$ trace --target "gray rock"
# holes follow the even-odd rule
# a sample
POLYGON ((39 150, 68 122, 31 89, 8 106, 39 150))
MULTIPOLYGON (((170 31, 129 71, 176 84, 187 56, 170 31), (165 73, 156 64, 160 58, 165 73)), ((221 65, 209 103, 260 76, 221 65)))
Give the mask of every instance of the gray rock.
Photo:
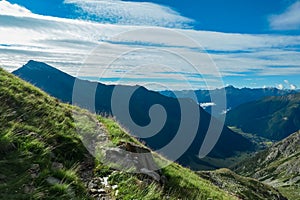
POLYGON ((38 177, 39 176, 40 168, 39 164, 32 164, 30 169, 28 170, 30 174, 31 178, 33 178, 33 179, 38 177))
POLYGON ((93 188, 89 190, 91 191, 90 192, 93 194, 97 194, 98 192, 98 190, 93 188))
POLYGON ((61 181, 60 180, 54 177, 49 177, 45 180, 50 184, 52 185, 59 184, 61 181))
POLYGON ((88 183, 88 187, 89 189, 93 189, 98 187, 98 185, 93 182, 93 179, 92 181, 88 183))
POLYGON ((53 162, 51 168, 54 170, 60 170, 64 168, 63 164, 58 162, 53 162))
POLYGON ((118 188, 118 185, 115 185, 111 186, 112 189, 115 190, 118 188))
POLYGON ((148 170, 150 169, 143 168, 139 171, 142 173, 150 177, 154 180, 158 182, 161 180, 159 179, 161 179, 159 174, 154 171, 148 170))
POLYGON ((33 192, 34 192, 35 188, 33 186, 29 185, 25 185, 24 188, 24 193, 29 194, 33 192))
POLYGON ((98 193, 101 194, 106 194, 106 190, 102 188, 100 189, 98 189, 98 193))
POLYGON ((158 169, 158 167, 154 161, 150 150, 148 149, 137 145, 129 142, 121 142, 119 148, 123 149, 125 151, 129 154, 130 154, 133 159, 132 159, 136 166, 138 170, 145 168, 153 171, 158 169))
POLYGON ((122 169, 127 170, 133 168, 135 168, 135 163, 134 165, 133 159, 128 152, 125 151, 117 147, 113 148, 107 148, 104 153, 104 157, 106 162, 120 166, 119 168, 122 169))
POLYGON ((126 170, 130 170, 134 169, 138 171, 143 168, 152 171, 159 169, 153 158, 150 150, 146 148, 127 142, 121 142, 118 147, 110 148, 106 148, 103 153, 104 155, 105 161, 114 164, 120 168, 118 169, 126 170))
POLYGON ((108 181, 108 177, 103 177, 103 181, 101 183, 103 186, 108 187, 109 185, 108 181))

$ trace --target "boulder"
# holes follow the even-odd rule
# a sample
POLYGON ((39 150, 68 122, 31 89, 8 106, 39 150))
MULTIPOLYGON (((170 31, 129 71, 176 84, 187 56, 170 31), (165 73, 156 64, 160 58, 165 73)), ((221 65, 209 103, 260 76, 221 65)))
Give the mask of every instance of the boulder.
POLYGON ((160 182, 161 180, 161 176, 162 174, 158 166, 153 159, 151 151, 148 149, 129 142, 120 142, 118 146, 119 147, 105 148, 104 152, 104 157, 105 161, 110 163, 122 170, 132 170, 132 169, 139 173, 143 174, 155 181, 160 182))
POLYGON ((138 170, 143 169, 143 168, 146 169, 153 171, 158 169, 158 167, 154 161, 150 150, 148 149, 137 145, 129 142, 121 142, 119 146, 119 148, 123 149, 125 151, 129 153, 127 154, 131 154, 131 155, 137 162, 136 166, 138 170))

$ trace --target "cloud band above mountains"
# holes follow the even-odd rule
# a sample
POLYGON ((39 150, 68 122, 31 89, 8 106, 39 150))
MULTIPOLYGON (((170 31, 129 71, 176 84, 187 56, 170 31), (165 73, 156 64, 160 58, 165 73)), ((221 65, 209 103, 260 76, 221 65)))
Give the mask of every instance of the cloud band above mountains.
MULTIPOLYGON (((161 28, 155 27, 114 25, 37 15, 17 5, 13 5, 5 1, 0 1, 0 47, 1 65, 11 71, 21 66, 31 59, 45 62, 75 76, 83 63, 89 68, 97 67, 104 68, 107 64, 107 59, 117 58, 125 52, 133 51, 117 61, 115 66, 102 78, 109 80, 118 79, 131 70, 133 66, 141 66, 145 63, 153 63, 143 70, 127 75, 128 84, 146 84, 153 80, 160 81, 164 84, 169 84, 180 89, 181 85, 179 78, 183 76, 199 88, 205 86, 202 75, 206 75, 213 81, 215 77, 221 75, 209 70, 214 63, 223 77, 260 77, 265 76, 300 75, 300 36, 269 35, 232 34, 226 33, 190 30, 161 28), (186 70, 186 63, 182 59, 176 60, 170 53, 160 54, 164 52, 176 52, 196 65, 201 74, 186 70), (104 53, 94 62, 89 63, 85 62, 94 49, 102 45, 106 47, 104 53), (138 30, 139 35, 123 34, 138 30), (136 53, 135 49, 145 49, 136 53)), ((86 77, 93 75, 86 69, 86 77)))

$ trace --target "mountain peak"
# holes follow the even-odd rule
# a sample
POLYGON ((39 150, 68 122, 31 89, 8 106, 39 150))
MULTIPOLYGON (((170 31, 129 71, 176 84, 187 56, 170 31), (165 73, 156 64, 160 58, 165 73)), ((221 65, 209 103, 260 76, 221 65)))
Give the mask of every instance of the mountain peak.
POLYGON ((232 85, 229 85, 224 88, 226 91, 229 90, 239 90, 239 88, 237 88, 232 85))
MULTIPOLYGON (((62 79, 60 80, 67 79, 74 79, 70 75, 60 70, 45 63, 33 60, 29 60, 27 63, 12 73, 18 76, 21 76, 22 74, 26 74, 30 73, 32 76, 36 75, 38 77, 36 78, 41 78, 41 74, 48 77, 49 79, 49 76, 58 76, 62 79)), ((29 81, 29 80, 30 79, 26 80, 29 81)))
POLYGON ((45 63, 32 60, 30 60, 26 63, 28 64, 23 65, 22 69, 23 68, 26 68, 32 70, 52 70, 56 68, 54 68, 49 65, 48 65, 45 63))

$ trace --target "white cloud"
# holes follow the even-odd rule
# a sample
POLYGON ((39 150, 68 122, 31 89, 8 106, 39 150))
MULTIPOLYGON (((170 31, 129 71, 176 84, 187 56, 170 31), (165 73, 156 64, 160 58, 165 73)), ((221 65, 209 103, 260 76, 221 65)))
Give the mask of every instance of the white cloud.
POLYGON ((284 87, 283 84, 278 84, 277 89, 281 90, 285 88, 284 87))
POLYGON ((74 4, 80 8, 79 12, 84 19, 90 19, 103 23, 108 23, 128 25, 158 26, 164 27, 177 28, 189 28, 193 24, 193 20, 187 18, 182 16, 178 13, 167 7, 152 3, 140 2, 129 2, 118 0, 65 0, 64 3, 69 4, 74 4))
POLYGON ((7 1, 3 0, 0 4, 0 14, 2 15, 6 15, 23 16, 28 16, 32 14, 29 10, 25 8, 20 6, 17 4, 12 4, 7 1))
POLYGON ((285 80, 284 79, 285 86, 290 89, 292 90, 296 90, 297 88, 297 86, 291 83, 289 82, 291 81, 285 80))
POLYGON ((204 103, 200 103, 200 106, 205 109, 208 107, 215 106, 217 105, 213 102, 206 102, 204 103))
POLYGON ((26 17, 14 15, 15 10, 23 9, 17 6, 7 5, 7 1, 0 1, 0 8, 4 9, 0 14, 0 64, 11 72, 31 59, 45 62, 73 75, 77 75, 79 67, 85 67, 80 72, 82 76, 94 76, 96 71, 109 81, 121 77, 129 84, 149 84, 149 81, 160 81, 161 86, 167 85, 182 89, 184 84, 190 83, 194 87, 199 88, 205 84, 199 74, 204 75, 208 85, 213 84, 218 84, 217 80, 220 75, 229 76, 245 76, 249 72, 256 76, 265 75, 300 75, 300 36, 268 35, 233 34, 213 32, 138 26, 131 26, 104 24, 84 21, 43 16, 25 12, 26 17), (107 69, 107 64, 113 61, 111 68, 107 69), (221 74, 214 70, 215 64, 221 74), (93 58, 88 57, 92 54, 97 55, 93 58))
POLYGON ((297 1, 289 7, 284 13, 278 15, 274 15, 269 18, 271 28, 275 30, 293 30, 300 29, 300 1, 297 1))
POLYGON ((292 90, 296 90, 297 88, 297 86, 293 84, 290 84, 290 89, 292 90))

